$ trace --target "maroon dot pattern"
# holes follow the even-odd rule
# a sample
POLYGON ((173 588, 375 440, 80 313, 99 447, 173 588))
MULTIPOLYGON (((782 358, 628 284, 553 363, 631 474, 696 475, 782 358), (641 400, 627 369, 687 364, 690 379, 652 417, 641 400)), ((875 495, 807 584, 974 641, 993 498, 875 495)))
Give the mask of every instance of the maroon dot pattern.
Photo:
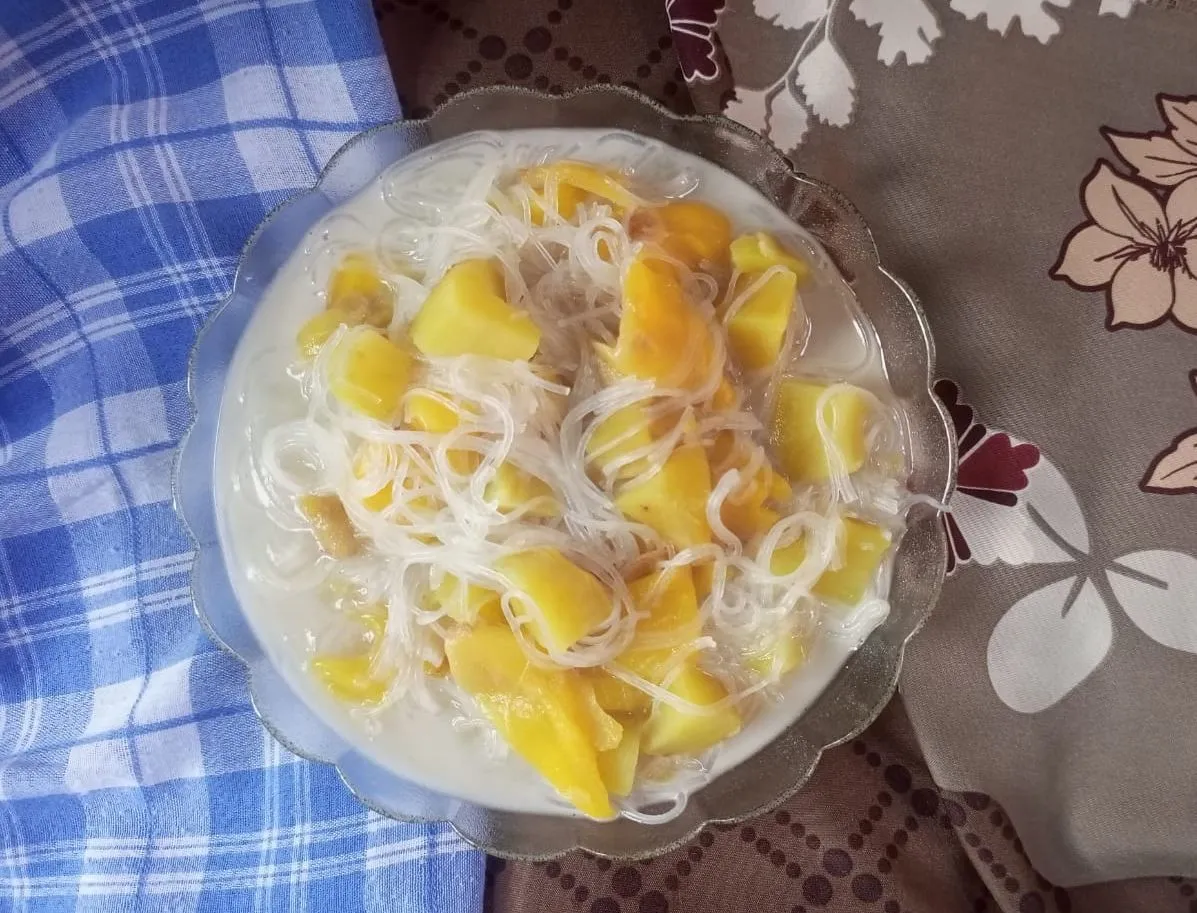
POLYGON ((635 869, 628 866, 624 866, 614 871, 611 876, 611 885, 614 892, 621 897, 632 897, 640 892, 642 883, 640 873, 635 869))
POLYGON ((820 874, 813 874, 804 879, 802 883, 802 894, 807 903, 813 906, 826 906, 833 897, 833 888, 829 880, 820 874))
POLYGON ((854 877, 851 884, 852 892, 857 899, 869 903, 875 902, 881 898, 883 891, 883 887, 879 879, 869 873, 863 873, 854 877))
POLYGON ((828 849, 823 855, 823 867, 828 874, 839 877, 844 877, 852 872, 853 864, 851 856, 846 852, 840 849, 828 849))

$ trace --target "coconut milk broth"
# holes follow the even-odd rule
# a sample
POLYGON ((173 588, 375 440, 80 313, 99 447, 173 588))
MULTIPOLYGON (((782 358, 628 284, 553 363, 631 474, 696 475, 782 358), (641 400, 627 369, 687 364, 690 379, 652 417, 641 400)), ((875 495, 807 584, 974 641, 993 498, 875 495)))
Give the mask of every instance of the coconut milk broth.
MULTIPOLYGON (((326 571, 308 530, 265 507, 252 466, 253 450, 262 431, 304 414, 304 400, 292 373, 295 334, 303 322, 324 307, 323 290, 338 259, 349 251, 374 251, 385 266, 408 249, 400 213, 426 219, 437 215, 396 193, 416 168, 449 198, 477 173, 475 153, 482 146, 499 151, 512 170, 568 157, 627 171, 655 197, 694 196, 725 211, 737 233, 766 230, 813 265, 812 274, 799 291, 811 325, 807 340, 787 354, 784 373, 852 382, 893 405, 878 341, 848 287, 818 244, 755 190, 707 161, 635 135, 592 130, 548 129, 472 134, 441 143, 393 166, 354 198, 314 227, 268 289, 239 343, 226 383, 218 436, 215 481, 222 547, 236 594, 265 652, 300 698, 347 741, 382 767, 426 788, 497 809, 563 815, 577 814, 520 758, 489 751, 480 733, 453 723, 454 713, 405 703, 391 706, 374 716, 338 702, 304 668, 314 648, 333 649, 346 638, 345 626, 316 587, 326 571), (296 571, 266 579, 252 569, 288 558, 296 571)), ((856 618, 846 630, 818 632, 805 664, 782 681, 778 700, 764 702, 741 732, 715 750, 705 775, 685 778, 694 787, 737 765, 772 740, 810 706, 852 652, 886 616, 874 610, 856 618)), ((881 595, 888 590, 890 569, 887 563, 877 584, 881 595)), ((899 413, 896 426, 904 439, 906 427, 899 413)))

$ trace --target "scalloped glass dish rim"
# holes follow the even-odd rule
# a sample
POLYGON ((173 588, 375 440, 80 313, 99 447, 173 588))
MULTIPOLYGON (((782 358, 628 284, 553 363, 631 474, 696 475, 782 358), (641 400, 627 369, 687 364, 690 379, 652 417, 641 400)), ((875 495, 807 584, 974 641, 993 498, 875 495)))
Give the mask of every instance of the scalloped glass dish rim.
POLYGON ((248 667, 252 705, 268 731, 294 754, 334 765, 350 790, 370 809, 406 821, 447 821, 469 842, 499 856, 546 859, 576 848, 628 858, 654 855, 686 840, 711 821, 738 821, 776 806, 804 784, 825 749, 854 737, 877 716, 895 690, 904 646, 930 614, 946 572, 947 545, 943 526, 933 510, 915 507, 895 563, 891 616, 850 659, 815 704, 772 744, 695 793, 685 814, 666 825, 590 821, 492 810, 417 787, 370 762, 298 701, 266 657, 233 595, 217 536, 212 480, 215 441, 226 372, 243 329, 271 278, 315 221, 369 183, 384 167, 435 142, 476 129, 515 129, 534 126, 597 126, 646 135, 708 159, 752 185, 822 242, 844 272, 881 338, 887 372, 894 381, 896 354, 906 392, 895 386, 911 419, 913 489, 944 503, 954 488, 956 465, 955 437, 946 411, 931 391, 934 348, 922 308, 907 288, 881 266, 872 237, 858 212, 836 190, 797 172, 779 152, 751 130, 718 115, 680 116, 629 90, 605 85, 558 97, 506 86, 459 94, 424 120, 390 122, 354 136, 333 155, 311 189, 296 194, 269 213, 244 246, 230 295, 210 314, 192 349, 187 376, 192 418, 180 446, 173 479, 175 507, 196 549, 190 580, 197 618, 214 641, 248 667), (830 222, 829 237, 800 219, 799 203, 830 222), (877 296, 866 301, 860 285, 877 296))

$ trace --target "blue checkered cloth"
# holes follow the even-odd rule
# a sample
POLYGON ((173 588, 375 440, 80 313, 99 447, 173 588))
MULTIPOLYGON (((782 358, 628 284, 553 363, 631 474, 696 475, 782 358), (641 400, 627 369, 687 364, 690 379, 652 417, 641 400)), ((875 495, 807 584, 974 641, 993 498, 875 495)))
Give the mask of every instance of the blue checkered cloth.
POLYGON ((185 378, 189 349, 205 317, 229 291, 240 248, 269 209, 313 181, 321 165, 353 133, 398 115, 397 102, 367 0, 0 0, 0 911, 11 911, 264 911, 456 913, 481 909, 484 859, 444 827, 402 825, 367 811, 352 798, 331 767, 299 760, 265 733, 248 705, 244 670, 211 643, 194 620, 188 588, 189 545, 171 508, 171 460, 189 414, 185 378))

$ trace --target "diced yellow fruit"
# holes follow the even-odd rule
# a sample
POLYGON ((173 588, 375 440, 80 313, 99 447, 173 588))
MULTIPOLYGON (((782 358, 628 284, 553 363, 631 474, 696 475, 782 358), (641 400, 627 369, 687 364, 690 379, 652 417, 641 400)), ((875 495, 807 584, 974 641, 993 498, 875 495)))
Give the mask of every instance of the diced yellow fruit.
POLYGON ((698 386, 708 378, 714 353, 711 328, 703 317, 686 299, 673 269, 662 261, 637 257, 629 265, 624 277, 622 294, 623 304, 618 337, 612 360, 617 373, 655 381, 662 386, 690 388, 698 386))
POLYGON ((393 503, 393 488, 392 483, 388 482, 383 485, 378 491, 363 498, 361 503, 369 510, 376 513, 381 511, 393 503))
POLYGON ((404 400, 403 416, 404 424, 414 430, 438 434, 444 434, 456 428, 460 422, 461 416, 457 410, 443 402, 441 398, 422 391, 414 391, 404 400))
POLYGON ((713 588, 714 580, 714 565, 710 560, 692 565, 692 575, 696 597, 700 605, 710 594, 713 588))
POLYGON ((334 332, 349 321, 343 312, 336 310, 325 310, 318 313, 305 322, 300 328, 297 334, 297 347, 301 355, 310 358, 315 357, 334 332))
MULTIPOLYGON (((699 714, 686 713, 663 702, 657 704, 644 729, 641 748, 646 754, 657 755, 685 754, 698 755, 741 729, 741 718, 737 709, 730 704, 711 713, 699 714)), ((718 703, 728 698, 728 692, 720 681, 692 663, 687 663, 667 689, 682 699, 699 706, 707 706, 718 703)))
MULTIPOLYGON (((373 461, 389 459, 386 453, 390 445, 369 441, 362 443, 355 455, 353 466, 354 474, 359 478, 365 478, 377 464, 373 461)), ((362 498, 362 505, 374 512, 379 512, 390 506, 394 501, 394 485, 389 480, 374 492, 362 498)), ((424 514, 432 514, 440 508, 442 503, 436 494, 429 493, 407 498, 404 505, 408 510, 424 514)), ((424 485, 419 478, 409 475, 403 478, 403 488, 405 492, 424 485)))
POLYGON ((627 519, 647 524, 671 544, 680 549, 711 542, 711 532, 706 516, 706 505, 711 493, 710 469, 703 449, 696 445, 685 445, 675 450, 658 472, 644 481, 627 485, 615 498, 615 505, 627 519))
POLYGON ((628 584, 629 592, 637 611, 643 615, 637 622, 635 638, 631 647, 649 638, 679 643, 691 643, 701 635, 698 602, 690 566, 679 566, 655 571, 628 584))
POLYGON ((743 542, 750 542, 768 533, 781 518, 778 512, 762 504, 754 502, 736 503, 729 499, 722 505, 721 516, 725 526, 743 542))
POLYGON ((708 458, 712 470, 721 473, 742 464, 740 459, 733 460, 742 446, 742 439, 733 431, 724 429, 718 432, 706 446, 708 458))
POLYGON ((797 278, 792 271, 786 269, 769 277, 761 287, 752 293, 727 320, 726 327, 729 349, 736 362, 744 369, 754 371, 772 367, 778 360, 794 306, 797 278))
POLYGON ((531 505, 523 516, 544 518, 557 517, 560 513, 560 505, 553 490, 546 482, 510 463, 503 463, 498 466, 493 477, 485 487, 484 498, 502 513, 508 513, 527 505, 531 505))
POLYGON ((540 611, 540 618, 533 618, 527 626, 537 642, 547 649, 563 652, 596 627, 611 613, 612 596, 604 585, 593 575, 574 564, 559 551, 551 548, 536 548, 502 557, 495 564, 495 569, 509 580, 512 586, 532 599, 540 611))
POLYGON ((603 751, 598 755, 598 764, 601 777, 609 792, 613 795, 621 797, 627 796, 632 790, 639 757, 641 736, 643 724, 637 721, 623 721, 622 736, 617 746, 611 750, 603 751))
POLYGON ((772 554, 770 562, 770 569, 773 574, 780 575, 788 575, 797 570, 806 559, 806 551, 805 542, 801 537, 790 544, 776 547, 772 554))
POLYGON ((374 263, 370 258, 359 254, 350 254, 344 258, 330 280, 327 297, 328 309, 336 309, 350 315, 350 325, 364 324, 380 328, 388 327, 393 317, 395 294, 388 284, 379 276, 374 263))
MULTIPOLYGON (((354 454, 352 470, 356 478, 363 479, 380 470, 384 470, 394 456, 390 445, 373 441, 363 441, 354 454)), ((374 512, 381 511, 393 502, 393 484, 388 480, 373 492, 362 498, 363 506, 374 512)))
MULTIPOLYGON (((823 599, 846 605, 858 605, 874 581, 891 543, 891 538, 888 532, 874 524, 852 517, 843 519, 843 533, 838 556, 817 580, 812 588, 813 593, 823 599)), ((781 575, 793 573, 806 558, 805 541, 800 538, 792 543, 775 549, 769 564, 773 573, 781 575)))
POLYGON ((589 164, 571 161, 561 161, 531 169, 525 175, 525 180, 533 186, 547 187, 554 183, 560 186, 569 186, 610 203, 618 209, 631 210, 642 204, 640 199, 625 186, 616 174, 589 164))
POLYGON ((335 397, 356 411, 383 422, 393 421, 401 398, 407 387, 412 368, 411 355, 374 330, 361 330, 343 338, 338 345, 336 360, 330 370, 330 388, 335 397))
POLYGON ((760 273, 773 266, 784 266, 795 274, 799 282, 805 281, 811 271, 804 260, 788 252, 769 234, 761 232, 735 238, 729 247, 733 266, 742 273, 760 273))
POLYGON ((860 602, 875 579, 879 568, 890 546, 891 540, 889 533, 877 525, 855 518, 845 518, 843 522, 843 540, 839 563, 833 562, 832 567, 825 571, 812 589, 815 594, 826 600, 846 605, 855 605, 860 602))
POLYGON ((775 502, 783 505, 789 502, 793 496, 793 492, 792 488, 786 479, 778 473, 772 472, 770 480, 770 492, 769 497, 775 502))
POLYGON ((431 291, 411 324, 410 333, 413 343, 420 352, 429 356, 481 355, 506 360, 529 360, 539 347, 540 331, 527 313, 514 309, 504 298, 504 286, 501 270, 494 261, 475 259, 461 262, 451 268, 431 291))
POLYGON ((498 624, 505 623, 499 594, 493 590, 471 583, 463 587, 460 580, 452 574, 445 574, 440 584, 433 592, 433 598, 450 617, 463 624, 472 624, 481 621, 498 624))
POLYGON ((371 661, 369 656, 323 656, 314 658, 311 662, 311 669, 335 697, 348 702, 367 705, 379 702, 387 691, 387 684, 373 677, 370 669, 371 661))
POLYGON ((595 696, 599 705, 609 713, 632 714, 645 714, 651 709, 652 699, 646 692, 624 682, 602 669, 589 670, 595 696))
MULTIPOLYGON (((654 439, 650 429, 651 425, 644 403, 637 403, 619 409, 597 424, 586 445, 587 458, 601 470, 614 461, 652 444, 654 439)), ((616 478, 631 478, 644 468, 641 460, 635 460, 622 466, 615 474, 616 478)))
POLYGON ((359 544, 355 530, 339 497, 335 495, 303 495, 298 498, 297 505, 300 512, 310 524, 318 544, 330 556, 336 558, 350 557, 358 552, 359 544))
POLYGON ((797 633, 786 633, 769 649, 753 656, 748 661, 748 665, 761 676, 769 678, 784 676, 804 662, 807 655, 807 646, 806 639, 797 633))
POLYGON ((586 709, 579 672, 540 668, 530 663, 510 629, 498 626, 482 626, 468 630, 446 642, 446 652, 453 677, 459 686, 475 697, 484 713, 516 752, 527 761, 557 790, 584 813, 596 818, 608 818, 614 813, 598 767, 597 753, 592 740, 592 718, 586 709))
MULTIPOLYGON (((782 469, 792 482, 816 482, 825 480, 831 475, 827 451, 816 421, 816 407, 827 386, 823 384, 799 379, 787 379, 780 384, 773 419, 773 436, 782 469)), ((829 433, 830 443, 838 452, 845 471, 850 474, 861 468, 866 460, 866 426, 869 416, 869 404, 864 394, 852 387, 830 395, 824 409, 824 420, 829 433)))
POLYGON ((587 716, 591 735, 591 741, 598 752, 607 751, 616 747, 620 741, 623 729, 621 725, 598 701, 590 678, 577 673, 578 687, 587 716))
POLYGON ((718 411, 731 409, 737 406, 739 401, 739 394, 732 382, 725 376, 716 390, 712 399, 712 407, 718 411))
POLYGON ((731 239, 731 223, 719 209, 703 203, 688 201, 674 201, 649 210, 643 210, 634 217, 631 226, 632 238, 644 238, 655 241, 671 256, 683 262, 691 269, 725 261, 731 239))
POLYGON ((654 684, 660 684, 668 674, 681 663, 689 661, 684 657, 690 652, 690 644, 679 644, 674 646, 625 650, 615 661, 616 665, 654 684))
POLYGON ((446 456, 449 467, 455 472, 462 475, 469 475, 475 472, 482 463, 482 455, 476 451, 462 448, 456 448, 448 451, 446 456))
MULTIPOLYGON (((571 220, 576 213, 577 207, 585 201, 586 192, 570 184, 558 182, 555 185, 555 198, 547 201, 551 207, 555 208, 558 215, 563 219, 567 221, 571 220)), ((539 226, 545 224, 546 212, 538 199, 532 198, 530 212, 532 224, 539 226)), ((542 185, 533 187, 541 196, 547 196, 549 191, 542 185)))

